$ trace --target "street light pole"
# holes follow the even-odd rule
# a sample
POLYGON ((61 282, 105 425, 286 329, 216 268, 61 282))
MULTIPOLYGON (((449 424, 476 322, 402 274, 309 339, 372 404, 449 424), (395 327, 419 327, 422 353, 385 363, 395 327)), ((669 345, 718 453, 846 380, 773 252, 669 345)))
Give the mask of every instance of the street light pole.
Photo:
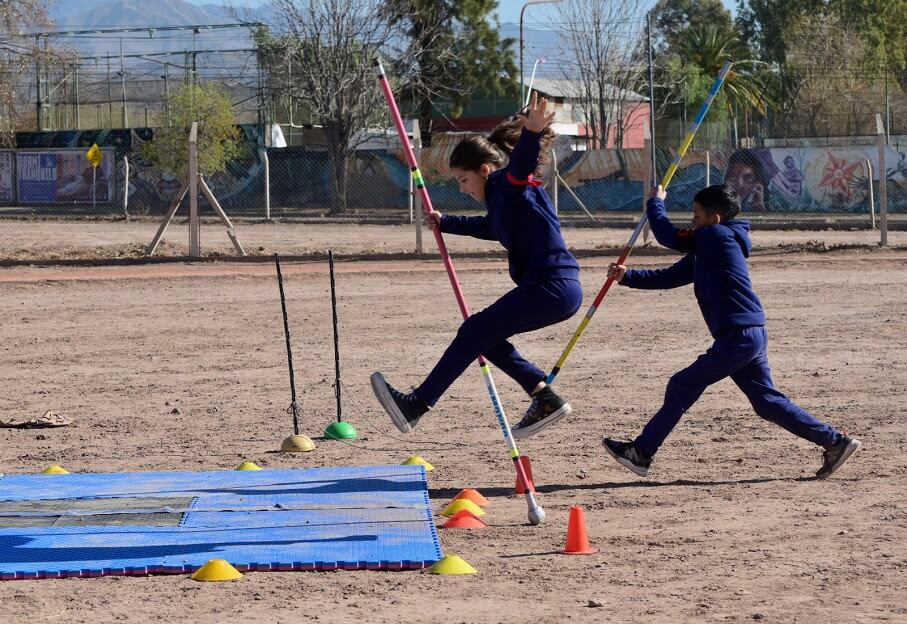
POLYGON ((519 52, 520 74, 520 107, 525 98, 525 90, 523 68, 524 42, 523 30, 524 14, 526 9, 532 5, 561 2, 561 0, 531 0, 524 3, 521 9, 519 24, 519 52))

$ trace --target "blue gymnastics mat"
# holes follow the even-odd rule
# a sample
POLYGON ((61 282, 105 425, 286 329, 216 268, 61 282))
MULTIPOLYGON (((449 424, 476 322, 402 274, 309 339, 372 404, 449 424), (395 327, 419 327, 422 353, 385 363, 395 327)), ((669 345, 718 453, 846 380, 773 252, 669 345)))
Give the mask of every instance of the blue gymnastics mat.
POLYGON ((225 558, 241 571, 368 569, 414 569, 426 567, 443 557, 428 498, 426 475, 423 466, 376 466, 279 470, 38 475, 9 475, 0 477, 0 537, 0 580, 193 572, 211 558, 225 558))

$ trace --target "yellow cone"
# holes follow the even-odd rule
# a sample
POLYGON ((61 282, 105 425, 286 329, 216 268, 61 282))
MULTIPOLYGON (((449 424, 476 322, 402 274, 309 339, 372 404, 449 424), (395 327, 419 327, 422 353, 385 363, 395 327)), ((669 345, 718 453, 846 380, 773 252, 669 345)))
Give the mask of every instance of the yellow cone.
POLYGON ((225 560, 221 559, 211 559, 198 570, 190 576, 193 580, 211 582, 236 580, 243 576, 238 570, 225 560))
POLYGON ((415 455, 410 457, 401 464, 404 465, 420 465, 424 466, 426 471, 430 471, 434 470, 434 466, 421 457, 415 455))
POLYGON ((456 499, 449 504, 441 513, 441 515, 449 517, 464 509, 469 511, 476 516, 479 517, 486 515, 486 512, 480 507, 471 501, 466 499, 456 499))
POLYGON ((452 575, 471 574, 477 573, 476 569, 460 557, 456 555, 447 555, 428 569, 428 572, 435 574, 448 574, 452 575))
POLYGON ((252 470, 252 471, 259 470, 263 469, 255 463, 250 461, 243 461, 235 470, 243 471, 247 471, 252 470))
POLYGON ((51 465, 41 472, 40 474, 44 474, 48 475, 55 474, 69 474, 69 472, 63 468, 57 465, 51 465))
POLYGON ((315 450, 316 446, 314 442, 308 437, 304 435, 294 435, 287 438, 282 442, 281 449, 282 452, 307 452, 315 450))

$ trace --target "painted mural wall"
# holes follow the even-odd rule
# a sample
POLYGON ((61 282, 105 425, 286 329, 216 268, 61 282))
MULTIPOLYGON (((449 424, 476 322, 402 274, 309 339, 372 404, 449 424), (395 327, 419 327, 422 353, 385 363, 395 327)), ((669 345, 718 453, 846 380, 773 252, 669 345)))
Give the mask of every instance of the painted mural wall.
MULTIPOLYGON (((875 146, 830 148, 826 147, 762 148, 688 153, 669 188, 668 208, 674 210, 688 210, 694 194, 706 184, 706 171, 712 184, 726 182, 741 194, 745 214, 868 214, 870 179, 875 190, 875 203, 878 207, 878 150, 875 146)), ((151 129, 40 133, 24 133, 19 139, 19 148, 86 148, 96 142, 116 158, 116 196, 99 194, 97 210, 121 215, 122 156, 130 159, 129 214, 164 214, 178 189, 183 173, 157 170, 137 155, 138 146, 152 137, 151 129)), ((648 179, 648 153, 642 149, 573 152, 556 146, 560 174, 591 212, 638 212, 643 206, 643 180, 648 179)), ((330 165, 326 151, 300 147, 269 148, 272 216, 323 216, 331 208, 330 165)), ((360 217, 402 218, 408 214, 408 169, 399 150, 376 149, 359 151, 351 164, 348 191, 349 212, 360 217)), ((264 167, 256 146, 260 143, 256 126, 244 126, 249 158, 231 162, 226 171, 208 179, 224 209, 237 216, 262 216, 264 211, 264 167)), ((460 192, 446 169, 450 152, 463 135, 435 135, 432 148, 422 149, 420 165, 436 208, 441 211, 479 211, 484 208, 460 192)), ((890 213, 907 213, 907 146, 888 146, 885 158, 890 213)), ((581 211, 577 202, 562 189, 558 199, 561 212, 581 211)), ((41 207, 50 214, 79 210, 71 205, 48 203, 41 207)), ((658 152, 659 171, 664 171, 674 156, 669 151, 658 152)))

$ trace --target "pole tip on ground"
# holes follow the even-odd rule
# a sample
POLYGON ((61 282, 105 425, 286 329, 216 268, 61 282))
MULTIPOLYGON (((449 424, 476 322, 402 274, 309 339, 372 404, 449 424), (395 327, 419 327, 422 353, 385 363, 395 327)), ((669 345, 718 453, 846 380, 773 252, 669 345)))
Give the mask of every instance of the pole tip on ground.
POLYGON ((51 475, 66 474, 70 472, 63 468, 58 465, 52 465, 41 471, 40 474, 51 475))
POLYGON ((237 569, 224 559, 211 559, 190 576, 193 580, 207 582, 229 581, 240 579, 243 575, 237 569))
POLYGON ((467 510, 477 517, 486 516, 486 512, 480 507, 471 501, 464 499, 459 499, 451 502, 441 513, 441 515, 449 517, 453 516, 458 512, 462 510, 467 510))
POLYGON ((244 461, 235 469, 241 471, 250 471, 263 470, 260 466, 253 462, 249 461, 244 461))
POLYGON ((330 439, 346 440, 351 439, 356 439, 358 435, 356 429, 349 423, 341 421, 333 423, 326 428, 324 432, 324 437, 330 439))
POLYGON ((473 574, 478 573, 476 569, 460 557, 456 555, 447 555, 427 569, 429 573, 438 574, 456 575, 469 574, 473 574))
POLYGON ((420 456, 415 455, 406 459, 401 465, 423 465, 426 471, 430 471, 434 470, 434 466, 420 456))
POLYGON ((462 499, 469 500, 481 507, 487 506, 489 503, 488 499, 475 489, 469 488, 464 488, 454 498, 453 500, 460 500, 462 499))
POLYGON ((307 452, 315 450, 316 446, 314 442, 308 437, 304 435, 293 435, 284 440, 281 445, 281 452, 307 452))

